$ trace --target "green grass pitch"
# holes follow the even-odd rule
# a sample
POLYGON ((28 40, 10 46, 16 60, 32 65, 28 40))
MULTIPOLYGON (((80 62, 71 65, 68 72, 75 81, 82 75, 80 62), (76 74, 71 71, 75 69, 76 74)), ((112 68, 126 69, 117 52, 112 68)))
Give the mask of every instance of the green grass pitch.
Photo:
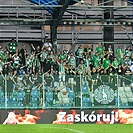
POLYGON ((101 125, 95 124, 77 124, 61 125, 44 124, 33 124, 35 125, 29 124, 25 125, 19 124, 17 125, 0 125, 0 133, 133 133, 133 125, 127 124, 129 125, 115 124, 110 125, 104 124, 99 124, 101 125))

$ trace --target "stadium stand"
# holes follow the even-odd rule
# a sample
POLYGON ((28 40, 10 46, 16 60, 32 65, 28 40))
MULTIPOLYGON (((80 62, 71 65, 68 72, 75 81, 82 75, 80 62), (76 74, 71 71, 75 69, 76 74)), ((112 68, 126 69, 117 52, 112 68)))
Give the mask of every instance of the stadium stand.
MULTIPOLYGON (((74 36, 72 44, 70 43, 75 49, 67 47, 63 47, 57 50, 50 42, 44 42, 40 44, 28 42, 31 50, 30 52, 24 43, 21 47, 19 44, 19 40, 14 39, 19 37, 12 38, 9 43, 4 42, 6 46, 0 45, 0 108, 62 108, 60 107, 69 108, 75 108, 112 107, 133 107, 133 86, 131 85, 133 81, 133 65, 132 40, 130 37, 122 40, 123 44, 122 46, 120 43, 121 36, 117 30, 113 33, 119 35, 114 37, 115 42, 118 42, 119 46, 114 45, 110 44, 106 45, 106 42, 103 43, 101 39, 101 30, 97 30, 97 23, 101 24, 100 22, 93 23, 96 31, 94 35, 90 32, 89 35, 84 33, 89 31, 82 31, 82 25, 87 23, 91 29, 90 23, 92 24, 92 22, 87 22, 73 24, 80 26, 79 31, 76 33, 71 32, 69 35, 67 30, 62 33, 61 34, 66 42, 68 37, 72 40, 71 36, 74 36), (84 46, 80 41, 75 47, 75 42, 79 40, 78 39, 87 44, 84 46), (89 43, 84 40, 86 38, 90 38, 89 43), (76 38, 76 35, 80 34, 81 31, 81 36, 76 38), (125 46, 123 40, 128 42, 125 46), (108 98, 110 101, 108 104, 108 98), (64 35, 68 34, 68 36, 64 35), (120 36, 120 38, 116 37, 120 36), (78 40, 74 40, 75 38, 78 40)), ((47 0, 28 0, 31 2, 38 5, 43 5, 45 9, 52 15, 56 11, 56 6, 63 1, 59 0, 55 1, 47 0)), ((79 2, 74 0, 69 2, 69 5, 79 2)), ((131 26, 131 22, 125 23, 119 22, 125 25, 131 26)), ((67 11, 68 18, 72 19, 72 17, 68 15, 71 11, 67 11)), ((71 24, 72 26, 72 21, 64 23, 71 24)), ((107 26, 106 23, 102 23, 102 26, 107 26)), ((119 23, 113 22, 109 25, 119 23)), ((83 15, 76 14, 78 17, 83 15)), ((99 18, 104 17, 101 15, 99 15, 99 18)), ((85 3, 86 4, 82 6, 89 6, 85 3)), ((35 19, 39 17, 34 16, 35 19)), ((114 17, 117 17, 116 13, 114 17)), ((61 24, 64 24, 63 20, 61 24)), ((89 12, 88 10, 85 14, 89 12)), ((117 29, 119 27, 114 27, 117 29)), ((124 30, 126 32, 125 27, 124 30)))
POLYGON ((67 108, 79 106, 86 107, 92 107, 94 103, 94 92, 97 87, 101 85, 107 85, 111 87, 116 93, 115 105, 120 106, 132 106, 133 101, 132 97, 133 93, 131 89, 132 77, 131 79, 132 73, 130 69, 132 65, 132 60, 131 47, 129 51, 122 49, 118 49, 126 52, 115 52, 119 55, 116 58, 114 55, 112 62, 108 53, 101 44, 98 44, 95 53, 94 49, 84 48, 81 45, 76 51, 76 53, 72 53, 72 51, 70 56, 69 52, 64 50, 57 54, 58 53, 51 52, 52 46, 50 52, 48 48, 44 46, 40 48, 36 47, 29 53, 27 52, 26 47, 19 49, 15 53, 9 50, 8 52, 1 47, 0 54, 1 52, 1 75, 0 82, 5 84, 0 88, 1 93, 0 98, 1 107, 3 106, 4 96, 7 92, 8 102, 7 106, 12 107, 34 107, 32 108, 41 107, 65 107, 67 108), (119 61, 119 56, 127 57, 128 54, 128 61, 125 68, 124 62, 125 62, 124 58, 119 61), (24 59, 21 54, 25 55, 24 59), (23 48, 24 53, 21 52, 23 48), (72 65, 76 63, 78 65, 72 65), (5 65, 7 66, 5 71, 5 65), (44 99, 44 101, 41 100, 44 99))

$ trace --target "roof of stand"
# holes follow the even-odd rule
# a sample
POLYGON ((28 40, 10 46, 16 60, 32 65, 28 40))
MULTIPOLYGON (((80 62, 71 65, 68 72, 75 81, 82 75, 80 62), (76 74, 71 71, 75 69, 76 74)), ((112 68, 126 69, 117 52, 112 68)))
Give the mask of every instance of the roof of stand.
MULTIPOLYGON (((53 14, 56 7, 58 5, 61 0, 29 0, 29 1, 38 5, 45 5, 45 9, 50 13, 53 14)), ((76 0, 71 0, 69 4, 70 5, 77 3, 74 1, 76 0)), ((79 0, 79 1, 80 1, 81 0, 79 0)))
POLYGON ((127 0, 132 2, 133 2, 133 0, 127 0))
MULTIPOLYGON (((58 6, 60 2, 61 1, 63 0, 29 0, 29 1, 38 5, 45 5, 45 7, 44 7, 49 13, 53 14, 55 9, 57 8, 57 4, 58 6)), ((72 5, 82 0, 71 0, 69 4, 70 5, 72 5)), ((133 0, 126 0, 131 4, 133 4, 133 0)))
MULTIPOLYGON (((100 22, 108 21, 112 21, 112 23, 119 22, 117 21, 124 23, 124 22, 128 23, 133 23, 133 12, 132 14, 133 8, 133 0, 123 0, 129 3, 131 4, 127 6, 120 6, 122 7, 116 6, 105 6, 100 4, 94 5, 90 2, 90 3, 86 1, 83 5, 79 2, 82 0, 13 0, 13 2, 8 0, 0 0, 0 12, 1 10, 0 17, 0 25, 26 25, 39 26, 43 24, 48 25, 56 19, 52 18, 57 10, 61 14, 65 4, 64 1, 68 1, 70 3, 66 5, 69 5, 67 9, 65 7, 65 12, 62 17, 60 24, 63 25, 66 23, 66 25, 72 25, 70 24, 80 25, 82 24, 87 25, 91 23, 92 22, 99 22, 102 24, 104 24, 100 22), (113 10, 115 14, 115 18, 110 20, 111 19, 107 20, 102 19, 102 15, 104 10, 113 10), (71 16, 73 15, 74 17, 71 16)), ((129 25, 132 26, 131 24, 129 25)))

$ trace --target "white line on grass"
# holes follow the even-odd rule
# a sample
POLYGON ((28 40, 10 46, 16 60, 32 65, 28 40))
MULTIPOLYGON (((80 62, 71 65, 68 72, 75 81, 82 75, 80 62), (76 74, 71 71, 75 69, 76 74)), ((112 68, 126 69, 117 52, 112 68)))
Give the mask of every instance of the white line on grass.
POLYGON ((81 133, 85 133, 82 131, 80 131, 69 128, 65 128, 63 129, 67 129, 74 132, 81 133))
POLYGON ((73 129, 69 128, 65 128, 55 127, 41 127, 43 128, 47 128, 60 129, 72 131, 76 133, 85 133, 85 132, 73 129))

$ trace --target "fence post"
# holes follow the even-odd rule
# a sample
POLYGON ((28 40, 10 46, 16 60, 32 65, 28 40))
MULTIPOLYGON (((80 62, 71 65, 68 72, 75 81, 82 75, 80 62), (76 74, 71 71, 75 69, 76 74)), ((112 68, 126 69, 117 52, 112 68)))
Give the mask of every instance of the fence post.
POLYGON ((82 84, 82 79, 81 78, 82 78, 80 73, 80 93, 81 95, 80 94, 81 100, 80 98, 81 102, 81 110, 82 108, 82 87, 81 82, 82 84))
POLYGON ((117 100, 118 98, 117 102, 118 101, 117 105, 118 105, 118 109, 120 105, 119 104, 120 103, 119 100, 119 89, 118 85, 119 81, 118 80, 119 80, 118 73, 116 78, 117 78, 117 100))
POLYGON ((7 77, 5 73, 5 108, 7 108, 7 77))
POLYGON ((43 91, 43 96, 42 101, 43 105, 42 103, 44 109, 45 103, 45 92, 44 79, 44 74, 42 75, 42 79, 43 89, 42 87, 43 91))

